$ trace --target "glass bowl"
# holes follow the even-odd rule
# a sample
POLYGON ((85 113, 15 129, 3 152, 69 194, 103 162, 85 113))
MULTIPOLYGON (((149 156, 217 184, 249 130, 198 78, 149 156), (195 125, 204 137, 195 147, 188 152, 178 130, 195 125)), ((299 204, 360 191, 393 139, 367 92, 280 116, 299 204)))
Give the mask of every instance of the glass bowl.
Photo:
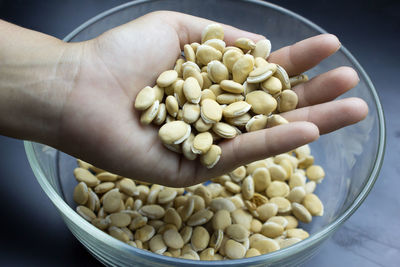
MULTIPOLYGON (((385 144, 385 129, 383 111, 375 89, 368 76, 356 60, 343 46, 338 52, 307 72, 310 77, 342 65, 351 66, 359 73, 360 81, 356 88, 341 97, 357 96, 365 100, 369 108, 369 114, 362 122, 323 136, 311 145, 312 152, 316 159, 316 163, 324 167, 327 175, 322 184, 317 187, 317 192, 326 207, 324 216, 313 219, 312 223, 303 226, 311 235, 305 240, 287 248, 268 254, 245 259, 211 262, 186 260, 168 257, 137 249, 121 242, 96 228, 82 218, 74 211, 75 205, 72 199, 73 188, 76 183, 72 173, 76 163, 74 158, 45 145, 25 141, 26 153, 34 173, 43 189, 57 208, 70 230, 76 237, 99 261, 109 266, 125 266, 129 265, 152 266, 187 266, 200 265, 229 266, 296 265, 305 261, 317 252, 322 242, 330 237, 346 219, 350 217, 368 195, 378 175, 382 163, 385 144)), ((194 1, 162 0, 158 1, 134 1, 109 10, 93 18, 79 27, 66 37, 65 41, 77 42, 94 38, 107 30, 155 10, 174 10, 210 19, 262 34, 271 40, 274 50, 325 31, 306 19, 294 13, 270 3, 259 1, 213 0, 194 1)))

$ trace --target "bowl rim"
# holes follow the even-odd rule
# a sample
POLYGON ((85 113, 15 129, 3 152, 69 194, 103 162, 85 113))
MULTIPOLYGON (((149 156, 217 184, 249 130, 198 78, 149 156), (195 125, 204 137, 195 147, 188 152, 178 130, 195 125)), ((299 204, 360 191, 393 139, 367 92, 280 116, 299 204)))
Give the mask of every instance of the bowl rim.
MULTIPOLYGON (((296 253, 301 250, 311 247, 320 240, 328 237, 355 212, 365 199, 371 190, 378 177, 383 161, 386 143, 386 134, 384 112, 375 88, 367 74, 351 53, 342 45, 340 49, 344 54, 354 65, 359 75, 363 77, 373 97, 377 112, 379 125, 379 144, 374 164, 367 181, 364 187, 349 207, 335 220, 303 241, 286 248, 270 253, 255 257, 233 260, 227 260, 211 263, 214 265, 230 265, 254 263, 261 263, 267 260, 274 262, 282 258, 283 256, 288 257, 296 253)), ((83 231, 101 241, 120 250, 127 249, 148 259, 156 259, 167 264, 185 264, 208 265, 208 261, 197 261, 168 257, 132 247, 112 237, 100 230, 94 227, 88 222, 81 217, 60 197, 46 178, 41 166, 38 161, 34 147, 35 142, 24 141, 24 145, 28 160, 35 176, 44 191, 59 211, 83 231)), ((132 6, 148 2, 152 2, 155 0, 136 0, 114 7, 99 14, 82 24, 65 37, 63 41, 69 41, 86 28, 107 16, 132 6)), ((243 2, 248 2, 252 4, 261 5, 275 10, 298 20, 317 31, 321 33, 327 33, 324 29, 298 14, 287 9, 271 3, 259 0, 240 0, 243 2)))

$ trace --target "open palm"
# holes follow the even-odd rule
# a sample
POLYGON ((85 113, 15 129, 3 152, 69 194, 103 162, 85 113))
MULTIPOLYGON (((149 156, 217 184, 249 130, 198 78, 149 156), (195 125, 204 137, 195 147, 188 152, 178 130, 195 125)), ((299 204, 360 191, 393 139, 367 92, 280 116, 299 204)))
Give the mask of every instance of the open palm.
MULTIPOLYGON (((359 80, 355 71, 345 66, 320 75, 306 83, 293 88, 299 97, 298 109, 282 114, 292 123, 255 132, 247 133, 221 143, 222 152, 221 161, 212 169, 207 169, 197 161, 186 160, 183 156, 167 150, 159 140, 157 126, 142 126, 139 121, 140 113, 134 110, 133 105, 137 93, 147 85, 153 85, 161 71, 172 68, 184 44, 199 41, 202 29, 211 22, 206 20, 178 13, 164 11, 152 13, 109 31, 95 39, 79 44, 81 48, 81 63, 63 110, 60 130, 61 136, 58 148, 100 167, 124 176, 155 183, 177 186, 195 184, 249 162, 284 152, 317 139, 320 133, 326 133, 356 122, 364 118, 368 110, 366 105, 361 99, 355 98, 333 101, 338 96, 355 86, 359 80)), ((291 76, 306 71, 336 51, 341 46, 337 38, 331 35, 320 35, 274 52, 267 60, 282 65, 291 76)), ((226 45, 232 44, 234 40, 240 37, 247 37, 256 41, 264 37, 224 25, 226 45)))

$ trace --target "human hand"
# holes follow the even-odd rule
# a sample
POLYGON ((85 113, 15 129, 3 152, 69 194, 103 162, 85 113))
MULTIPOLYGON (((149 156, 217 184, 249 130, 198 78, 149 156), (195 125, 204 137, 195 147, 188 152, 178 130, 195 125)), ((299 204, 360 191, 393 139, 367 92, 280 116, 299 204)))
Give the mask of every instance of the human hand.
MULTIPOLYGON (((352 98, 334 101, 335 98, 352 88, 358 83, 358 77, 355 71, 347 67, 343 67, 321 74, 307 82, 292 88, 299 96, 298 109, 281 114, 292 123, 263 130, 244 134, 221 143, 222 153, 220 161, 214 168, 208 169, 201 165, 198 160, 190 161, 164 147, 158 137, 158 126, 142 126, 139 121, 140 113, 133 108, 134 99, 139 91, 147 85, 152 85, 161 72, 172 67, 179 55, 184 44, 199 41, 202 30, 210 21, 178 13, 163 11, 148 14, 129 23, 113 29, 95 39, 80 44, 82 50, 79 69, 76 74, 73 86, 68 90, 61 116, 57 148, 107 170, 135 179, 172 186, 181 186, 195 184, 229 171, 240 165, 288 151, 318 138, 319 134, 327 133, 361 120, 366 116, 368 109, 364 101, 357 98, 352 98)), ((271 54, 268 61, 281 64, 291 76, 301 73, 311 68, 339 49, 340 44, 336 37, 331 35, 320 35, 281 49, 271 54)), ((228 46, 238 37, 247 37, 255 41, 264 37, 235 29, 224 25, 225 39, 228 46)))

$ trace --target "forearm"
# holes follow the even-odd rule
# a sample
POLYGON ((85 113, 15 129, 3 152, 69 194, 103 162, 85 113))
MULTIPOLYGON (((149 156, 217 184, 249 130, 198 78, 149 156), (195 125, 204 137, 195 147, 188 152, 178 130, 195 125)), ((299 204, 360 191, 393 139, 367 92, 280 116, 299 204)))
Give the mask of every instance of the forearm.
POLYGON ((75 76, 79 67, 80 48, 70 44, 66 44, 59 40, 50 36, 16 26, 0 20, 0 134, 22 139, 27 139, 52 145, 56 145, 58 141, 60 120, 62 109, 69 92, 73 85, 75 76))

